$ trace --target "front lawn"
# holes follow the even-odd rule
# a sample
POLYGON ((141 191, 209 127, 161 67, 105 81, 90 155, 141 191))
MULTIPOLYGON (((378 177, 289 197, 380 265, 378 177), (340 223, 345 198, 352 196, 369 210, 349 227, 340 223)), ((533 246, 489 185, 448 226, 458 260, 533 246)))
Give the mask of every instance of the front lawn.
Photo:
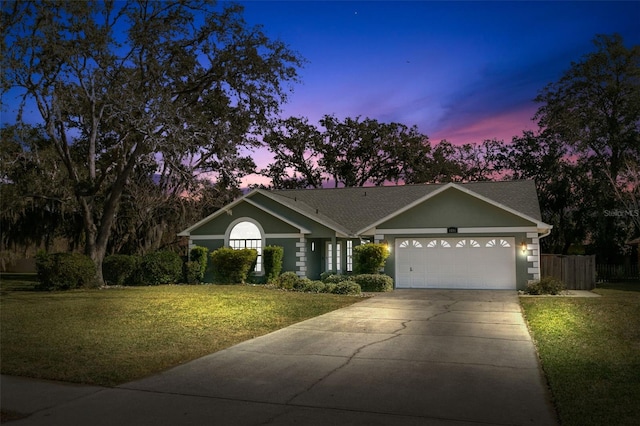
POLYGON ((1 373, 6 374, 110 386, 119 384, 149 375, 295 323, 358 302, 360 298, 327 294, 310 294, 278 291, 256 286, 221 286, 213 285, 134 287, 60 292, 24 291, 34 284, 26 277, 0 276, 2 294, 0 300, 0 339, 1 373))
POLYGON ((549 383, 562 425, 640 425, 640 283, 625 284, 610 284, 595 290, 602 298, 578 298, 556 297, 524 298, 520 299, 549 383))

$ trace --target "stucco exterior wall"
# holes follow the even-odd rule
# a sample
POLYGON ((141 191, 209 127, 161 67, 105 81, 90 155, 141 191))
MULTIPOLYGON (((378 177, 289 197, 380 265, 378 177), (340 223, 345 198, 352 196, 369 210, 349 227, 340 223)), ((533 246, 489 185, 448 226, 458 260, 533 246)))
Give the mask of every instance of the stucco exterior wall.
POLYGON ((297 259, 295 255, 297 249, 296 244, 299 240, 299 238, 267 238, 267 245, 278 246, 283 247, 283 259, 282 272, 290 271, 295 272, 297 269, 296 265, 297 259))
POLYGON ((190 235, 225 235, 225 233, 233 222, 242 217, 249 217, 260 223, 266 233, 300 233, 299 229, 283 221, 259 208, 248 203, 243 202, 235 206, 227 212, 221 214, 200 226, 192 231, 190 235))
POLYGON ((422 203, 377 226, 378 229, 400 228, 477 227, 509 227, 530 226, 534 225, 532 222, 495 206, 468 194, 453 189, 449 189, 428 199, 422 203))

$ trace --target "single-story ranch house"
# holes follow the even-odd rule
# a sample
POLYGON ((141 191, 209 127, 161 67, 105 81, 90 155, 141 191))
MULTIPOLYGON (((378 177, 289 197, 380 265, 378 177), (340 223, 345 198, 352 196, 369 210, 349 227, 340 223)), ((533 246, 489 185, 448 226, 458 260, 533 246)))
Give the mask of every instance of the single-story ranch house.
MULTIPOLYGON (((267 244, 284 247, 283 271, 295 271, 298 275, 317 280, 324 271, 352 272, 353 268, 353 248, 368 241, 386 244, 391 252, 383 272, 394 278, 395 288, 517 289, 523 289, 529 282, 540 278, 539 239, 549 235, 552 226, 542 222, 535 184, 532 180, 460 183, 300 190, 254 190, 178 234, 189 238, 189 246, 200 245, 212 250, 225 246, 236 248, 255 248, 260 252, 267 244)), ((254 273, 264 274, 260 255, 254 273)))

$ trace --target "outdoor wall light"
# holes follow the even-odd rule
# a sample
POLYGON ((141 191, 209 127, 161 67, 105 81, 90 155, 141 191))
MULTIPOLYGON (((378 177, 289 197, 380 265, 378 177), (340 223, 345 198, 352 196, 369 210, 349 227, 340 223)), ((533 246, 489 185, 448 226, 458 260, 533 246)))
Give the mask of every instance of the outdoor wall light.
POLYGON ((526 242, 523 241, 521 244, 521 250, 522 254, 526 254, 527 250, 527 246, 526 242))

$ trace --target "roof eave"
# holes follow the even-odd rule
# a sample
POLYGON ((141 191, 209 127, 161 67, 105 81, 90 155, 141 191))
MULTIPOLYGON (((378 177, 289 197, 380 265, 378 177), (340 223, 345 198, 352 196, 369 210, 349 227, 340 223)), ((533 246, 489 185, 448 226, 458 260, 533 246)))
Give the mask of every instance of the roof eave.
POLYGON ((259 190, 255 189, 250 192, 242 197, 238 198, 229 204, 224 206, 220 209, 199 221, 193 225, 178 233, 177 236, 190 236, 191 231, 199 227, 205 223, 227 212, 235 206, 244 200, 250 197, 259 190))
POLYGON ((295 204, 289 204, 285 205, 276 197, 269 191, 260 190, 260 194, 267 196, 267 197, 285 207, 290 208, 296 212, 336 232, 337 235, 354 235, 350 231, 345 228, 338 227, 333 224, 329 223, 318 216, 309 213, 295 206, 295 204))
POLYGON ((397 216, 426 201, 431 198, 451 188, 454 188, 458 190, 483 201, 533 223, 539 228, 545 228, 550 230, 552 226, 512 208, 493 200, 455 183, 451 182, 435 190, 400 209, 356 232, 357 235, 360 235, 397 216))
POLYGON ((296 223, 265 207, 260 205, 260 204, 248 199, 244 200, 250 204, 263 211, 292 226, 296 228, 303 234, 310 234, 311 231, 304 227, 296 223))

